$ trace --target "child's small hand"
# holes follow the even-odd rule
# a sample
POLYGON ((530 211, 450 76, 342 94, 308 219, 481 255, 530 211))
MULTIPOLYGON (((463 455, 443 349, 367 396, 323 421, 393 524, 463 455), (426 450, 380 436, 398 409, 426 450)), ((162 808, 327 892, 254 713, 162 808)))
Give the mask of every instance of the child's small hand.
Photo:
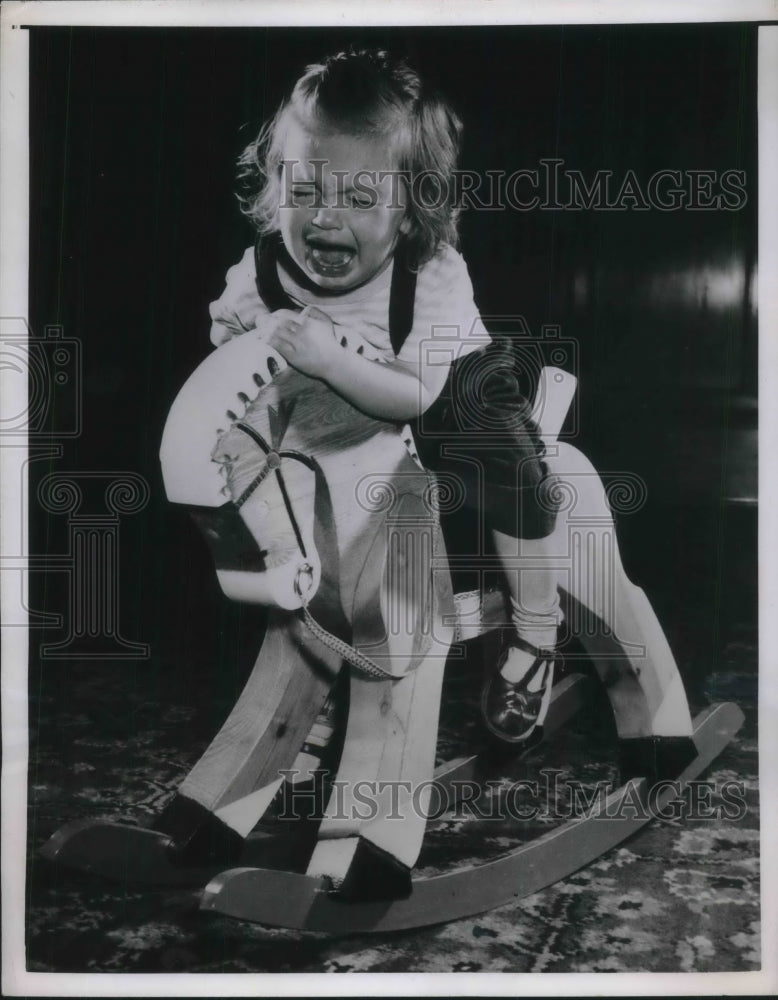
POLYGON ((319 309, 309 306, 299 314, 289 310, 279 310, 273 313, 273 320, 277 320, 277 324, 269 340, 269 345, 278 351, 290 365, 310 376, 328 380, 328 376, 341 354, 341 349, 334 335, 334 326, 331 319, 319 309))

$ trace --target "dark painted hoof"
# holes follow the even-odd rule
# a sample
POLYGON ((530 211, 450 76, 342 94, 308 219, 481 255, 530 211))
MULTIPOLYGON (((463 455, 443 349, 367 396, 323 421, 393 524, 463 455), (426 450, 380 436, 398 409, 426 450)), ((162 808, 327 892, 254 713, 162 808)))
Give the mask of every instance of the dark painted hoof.
POLYGON ((346 875, 337 892, 338 897, 351 902, 382 901, 389 901, 408 898, 412 891, 411 870, 388 853, 368 841, 360 839, 355 853, 346 875))
POLYGON ((650 737, 628 738, 619 740, 619 759, 621 782, 625 783, 634 778, 644 777, 650 786, 662 781, 677 779, 688 765, 698 756, 698 751, 693 739, 687 736, 675 737, 649 736, 650 737))

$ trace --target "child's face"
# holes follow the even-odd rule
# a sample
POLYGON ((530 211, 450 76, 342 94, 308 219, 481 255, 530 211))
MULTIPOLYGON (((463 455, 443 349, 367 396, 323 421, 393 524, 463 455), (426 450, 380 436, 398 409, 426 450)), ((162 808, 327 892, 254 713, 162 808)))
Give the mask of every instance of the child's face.
POLYGON ((292 120, 288 126, 282 171, 282 202, 279 211, 280 227, 286 249, 297 264, 316 285, 331 291, 347 291, 364 283, 385 269, 391 260, 400 233, 407 231, 404 188, 392 168, 385 139, 308 131, 292 120))

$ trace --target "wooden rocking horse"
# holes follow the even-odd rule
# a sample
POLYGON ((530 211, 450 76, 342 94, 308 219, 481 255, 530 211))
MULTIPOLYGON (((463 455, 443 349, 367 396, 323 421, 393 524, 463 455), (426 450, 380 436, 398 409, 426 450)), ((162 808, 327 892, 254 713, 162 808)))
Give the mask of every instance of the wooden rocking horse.
MULTIPOLYGON (((556 439, 575 390, 575 378, 557 369, 543 369, 534 414, 547 447, 547 463, 566 493, 553 538, 563 606, 607 693, 617 725, 623 785, 593 813, 566 823, 500 859, 429 878, 410 878, 425 835, 426 813, 416 792, 436 783, 451 790, 474 773, 474 756, 434 767, 443 670, 451 646, 510 622, 503 591, 454 595, 436 507, 434 479, 419 466, 408 431, 363 415, 321 382, 297 372, 250 331, 211 354, 189 379, 171 409, 160 451, 168 499, 191 510, 210 546, 221 587, 234 600, 271 605, 265 639, 244 691, 218 734, 151 829, 93 820, 63 826, 42 849, 51 860, 99 874, 158 885, 204 885, 201 908, 265 924, 328 932, 397 930, 457 919, 530 894, 585 866, 648 822, 648 813, 626 819, 617 806, 627 795, 645 802, 652 782, 675 779, 655 801, 658 808, 703 771, 734 735, 744 719, 736 705, 716 705, 691 719, 682 680, 664 635, 643 592, 628 581, 619 557, 612 517, 603 486, 583 454, 556 439), (294 872, 278 866, 289 837, 258 833, 258 824, 289 786, 316 771, 316 745, 326 741, 328 694, 346 664, 349 676, 348 714, 332 799, 296 854, 294 872), (358 789, 394 789, 365 811, 358 789)), ((544 735, 558 730, 580 706, 584 677, 572 674, 554 686, 544 735)), ((359 341, 344 346, 370 356, 370 346, 359 341)))

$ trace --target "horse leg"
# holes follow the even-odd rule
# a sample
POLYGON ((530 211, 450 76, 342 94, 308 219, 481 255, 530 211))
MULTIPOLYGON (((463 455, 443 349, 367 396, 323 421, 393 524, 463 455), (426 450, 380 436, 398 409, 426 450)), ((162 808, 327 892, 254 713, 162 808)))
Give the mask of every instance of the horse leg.
POLYGON ((569 630, 579 638, 590 656, 609 697, 614 714, 620 745, 623 777, 644 776, 652 780, 676 776, 696 753, 692 737, 692 723, 683 682, 663 631, 644 592, 628 579, 621 561, 611 512, 600 478, 586 458, 570 445, 558 444, 549 453, 548 466, 558 477, 564 500, 550 544, 559 568, 561 599, 569 630))
POLYGON ((434 571, 442 544, 439 526, 419 494, 402 496, 396 511, 374 538, 355 592, 354 616, 355 645, 396 674, 397 679, 375 680, 352 671, 349 716, 339 771, 307 874, 327 876, 346 898, 395 898, 410 893, 410 873, 421 849, 432 786, 442 680, 453 629, 442 624, 444 610, 450 617, 453 606, 449 575, 434 571))
POLYGON ((265 811, 284 781, 284 772, 292 769, 298 752, 314 722, 340 666, 340 658, 316 646, 315 652, 297 616, 277 611, 271 615, 262 648, 244 690, 222 728, 181 785, 175 797, 157 820, 156 829, 169 836, 182 863, 193 863, 204 855, 236 854, 242 848, 244 840, 265 811))
POLYGON ((326 875, 347 899, 397 897, 410 892, 410 873, 421 849, 432 790, 440 698, 445 661, 433 656, 412 673, 396 681, 374 681, 352 673, 350 710, 344 751, 333 792, 308 869, 308 875, 326 875))

